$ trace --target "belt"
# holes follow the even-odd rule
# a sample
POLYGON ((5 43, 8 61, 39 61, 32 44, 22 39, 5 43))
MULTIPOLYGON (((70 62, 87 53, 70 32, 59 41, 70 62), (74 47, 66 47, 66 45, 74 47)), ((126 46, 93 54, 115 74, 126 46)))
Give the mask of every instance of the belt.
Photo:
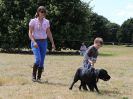
POLYGON ((47 39, 35 39, 35 41, 42 41, 42 42, 46 40, 47 39))

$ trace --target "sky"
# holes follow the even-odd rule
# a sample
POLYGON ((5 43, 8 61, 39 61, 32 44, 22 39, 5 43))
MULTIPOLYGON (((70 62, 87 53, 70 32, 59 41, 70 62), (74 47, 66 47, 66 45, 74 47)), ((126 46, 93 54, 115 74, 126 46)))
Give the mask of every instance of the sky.
MULTIPOLYGON (((92 8, 93 6, 93 11, 99 14, 99 15, 103 15, 105 17, 110 21, 114 23, 116 23, 120 25, 126 20, 132 17, 133 17, 133 0, 93 0, 90 5, 91 5, 92 8)), ((84 2, 88 2, 91 0, 81 0, 84 2)))

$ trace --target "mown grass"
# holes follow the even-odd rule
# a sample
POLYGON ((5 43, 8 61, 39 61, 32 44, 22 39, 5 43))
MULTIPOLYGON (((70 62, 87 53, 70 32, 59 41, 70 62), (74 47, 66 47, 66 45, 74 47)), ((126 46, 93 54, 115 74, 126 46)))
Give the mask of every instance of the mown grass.
POLYGON ((33 55, 8 54, 0 53, 0 99, 132 99, 133 93, 133 61, 133 49, 132 47, 116 46, 106 46, 101 49, 100 50, 100 55, 95 66, 97 68, 103 68, 107 70, 111 76, 112 77, 110 81, 106 82, 102 81, 99 81, 98 86, 101 92, 101 94, 94 93, 90 92, 79 91, 78 88, 79 82, 75 85, 72 91, 68 90, 68 88, 72 80, 74 74, 77 68, 81 66, 83 58, 82 56, 61 56, 49 55, 46 57, 45 66, 45 72, 43 72, 43 80, 48 81, 48 83, 38 84, 40 83, 33 83, 31 80, 32 64, 34 60, 34 59, 33 55))

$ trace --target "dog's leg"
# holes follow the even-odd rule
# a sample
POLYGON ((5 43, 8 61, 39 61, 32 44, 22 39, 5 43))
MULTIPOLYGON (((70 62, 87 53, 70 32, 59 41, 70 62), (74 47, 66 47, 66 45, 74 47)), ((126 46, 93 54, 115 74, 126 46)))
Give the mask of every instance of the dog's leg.
POLYGON ((80 70, 79 68, 76 72, 75 76, 74 77, 73 83, 71 85, 69 89, 72 90, 73 86, 79 79, 80 70))
POLYGON ((83 83, 82 86, 84 90, 84 91, 88 91, 86 84, 87 83, 83 83))
POLYGON ((91 88, 89 84, 87 84, 87 85, 91 92, 91 88))
POLYGON ((81 89, 82 85, 80 84, 79 89, 81 92, 81 89))
POLYGON ((74 85, 79 79, 77 75, 75 75, 73 82, 70 87, 69 89, 72 90, 72 89, 74 85))
POLYGON ((69 89, 72 90, 72 89, 74 85, 78 80, 76 80, 78 79, 74 80, 69 89))
POLYGON ((94 86, 94 87, 98 93, 100 93, 98 88, 96 83, 94 86))
POLYGON ((82 90, 88 91, 87 86, 86 88, 86 83, 82 81, 81 82, 81 83, 79 87, 79 89, 80 91, 82 87, 84 89, 82 90))
POLYGON ((92 91, 93 92, 94 91, 94 87, 93 84, 87 84, 91 92, 92 91))

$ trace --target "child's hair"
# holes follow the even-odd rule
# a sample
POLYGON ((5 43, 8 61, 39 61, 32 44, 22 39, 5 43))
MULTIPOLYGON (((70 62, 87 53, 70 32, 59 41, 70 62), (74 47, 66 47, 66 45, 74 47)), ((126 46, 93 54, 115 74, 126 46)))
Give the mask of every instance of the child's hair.
POLYGON ((97 37, 96 39, 95 37, 94 44, 99 43, 102 45, 103 45, 103 39, 99 37, 97 37))

